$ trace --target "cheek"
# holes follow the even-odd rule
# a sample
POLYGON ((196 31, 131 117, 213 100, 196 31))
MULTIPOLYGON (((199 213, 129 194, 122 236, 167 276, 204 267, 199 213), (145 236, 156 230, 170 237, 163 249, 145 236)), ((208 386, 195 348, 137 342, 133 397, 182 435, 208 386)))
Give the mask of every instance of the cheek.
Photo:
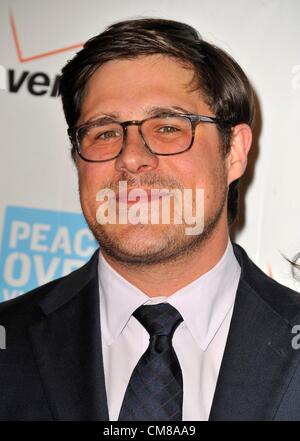
POLYGON ((184 188, 192 188, 190 189, 199 188, 206 188, 210 181, 212 176, 214 173, 213 169, 215 164, 215 158, 212 157, 212 155, 205 154, 202 149, 198 151, 195 149, 196 151, 187 152, 186 156, 182 156, 182 157, 172 164, 170 164, 170 169, 175 177, 176 176, 184 188))
POLYGON ((208 209, 217 205, 219 200, 224 197, 224 192, 226 192, 227 181, 226 178, 226 167, 224 159, 222 157, 217 143, 213 145, 207 144, 198 147, 189 158, 184 158, 178 168, 177 166, 178 175, 182 177, 181 182, 185 188, 197 189, 196 188, 204 190, 204 196, 205 204, 208 209))
POLYGON ((80 196, 86 198, 91 191, 91 189, 93 186, 94 178, 92 174, 87 172, 85 168, 86 167, 81 167, 78 174, 79 182, 79 186, 80 196))
POLYGON ((81 199, 93 201, 96 203, 96 194, 103 186, 102 184, 104 180, 103 178, 107 175, 103 169, 103 167, 99 167, 99 164, 83 163, 85 164, 81 164, 78 170, 79 187, 80 195, 81 199))

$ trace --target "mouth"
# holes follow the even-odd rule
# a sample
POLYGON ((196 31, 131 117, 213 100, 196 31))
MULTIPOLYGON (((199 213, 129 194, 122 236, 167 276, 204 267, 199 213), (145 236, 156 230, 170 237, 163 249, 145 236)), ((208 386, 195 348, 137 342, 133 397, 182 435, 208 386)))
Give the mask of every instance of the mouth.
POLYGON ((134 188, 129 190, 123 191, 116 193, 116 202, 122 204, 126 204, 130 205, 138 202, 141 203, 149 203, 153 202, 158 201, 169 195, 170 195, 170 191, 166 189, 156 189, 138 188, 134 188))

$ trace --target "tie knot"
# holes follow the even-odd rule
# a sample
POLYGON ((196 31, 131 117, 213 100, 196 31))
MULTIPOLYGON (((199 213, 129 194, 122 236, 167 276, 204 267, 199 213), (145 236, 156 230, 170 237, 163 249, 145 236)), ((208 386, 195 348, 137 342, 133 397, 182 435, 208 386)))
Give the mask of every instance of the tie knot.
POLYGON ((168 303, 159 303, 161 304, 149 305, 143 305, 138 308, 132 315, 143 325, 150 335, 151 338, 155 335, 166 335, 172 337, 176 329, 179 324, 183 319, 181 315, 173 306, 168 303))

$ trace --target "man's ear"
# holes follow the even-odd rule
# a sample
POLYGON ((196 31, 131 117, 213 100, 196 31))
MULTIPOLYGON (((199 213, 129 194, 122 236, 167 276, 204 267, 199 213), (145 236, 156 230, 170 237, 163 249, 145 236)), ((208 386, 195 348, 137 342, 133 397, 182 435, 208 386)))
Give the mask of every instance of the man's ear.
POLYGON ((230 151, 227 157, 227 164, 228 176, 227 180, 229 184, 242 176, 246 168, 247 164, 247 159, 249 151, 251 146, 252 140, 252 131, 249 125, 244 123, 236 125, 232 129, 231 136, 230 151))

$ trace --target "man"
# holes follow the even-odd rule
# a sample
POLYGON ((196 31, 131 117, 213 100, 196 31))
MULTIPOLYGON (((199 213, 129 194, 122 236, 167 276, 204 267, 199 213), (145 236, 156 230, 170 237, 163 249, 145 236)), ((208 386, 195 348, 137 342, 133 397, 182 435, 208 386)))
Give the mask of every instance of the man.
POLYGON ((87 42, 82 50, 64 67, 61 82, 61 94, 79 180, 80 199, 84 215, 101 248, 85 266, 69 275, 0 305, 0 323, 6 327, 8 348, 0 352, 2 398, 0 404, 0 419, 19 420, 144 420, 151 421, 206 420, 300 420, 300 381, 299 354, 292 346, 292 326, 299 323, 300 302, 298 294, 268 278, 250 261, 244 250, 229 241, 228 225, 235 219, 237 206, 237 182, 244 172, 251 143, 251 129, 254 110, 252 90, 244 73, 234 60, 221 50, 202 40, 194 29, 182 23, 158 19, 140 19, 117 23, 87 42), (180 199, 187 189, 192 198, 180 199), (190 219, 194 219, 198 230, 192 230, 190 219), (169 207, 167 223, 162 212, 169 207))

